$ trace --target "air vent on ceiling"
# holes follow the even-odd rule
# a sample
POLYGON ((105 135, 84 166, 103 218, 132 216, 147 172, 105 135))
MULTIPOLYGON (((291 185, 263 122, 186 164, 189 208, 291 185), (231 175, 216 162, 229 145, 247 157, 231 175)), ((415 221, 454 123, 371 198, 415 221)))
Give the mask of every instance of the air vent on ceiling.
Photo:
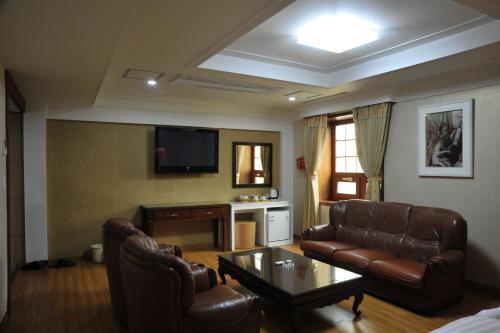
POLYGON ((334 99, 344 95, 348 94, 348 92, 344 91, 337 93, 319 98, 314 99, 310 99, 304 102, 304 103, 308 104, 310 103, 314 103, 322 101, 334 99))
POLYGON ((164 74, 165 73, 144 70, 134 69, 127 69, 123 75, 122 77, 127 79, 144 80, 159 80, 164 74))
POLYGON ((288 97, 291 96, 295 97, 297 99, 306 100, 310 100, 318 97, 322 95, 321 93, 310 92, 308 91, 298 90, 300 91, 295 91, 291 93, 284 95, 288 97))
POLYGON ((177 85, 188 85, 195 86, 201 88, 242 92, 251 93, 268 93, 280 91, 284 88, 278 87, 268 86, 252 84, 243 83, 234 81, 211 79, 195 77, 186 77, 180 76, 172 81, 171 83, 177 85))

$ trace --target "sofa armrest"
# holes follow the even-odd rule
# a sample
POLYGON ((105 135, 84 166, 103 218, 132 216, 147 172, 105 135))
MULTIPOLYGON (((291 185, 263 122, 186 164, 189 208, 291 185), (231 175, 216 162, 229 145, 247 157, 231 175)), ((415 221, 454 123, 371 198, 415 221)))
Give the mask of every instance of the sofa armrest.
POLYGON ((459 268, 464 265, 464 255, 463 251, 454 249, 450 249, 446 251, 431 258, 427 264, 429 272, 436 272, 445 273, 455 268, 459 268))
POLYGON ((427 300, 429 308, 438 309, 439 307, 459 301, 464 295, 465 285, 465 256, 463 251, 454 249, 450 249, 442 253, 431 258, 427 263, 424 284, 424 296, 427 300))
POLYGON ((304 230, 302 235, 302 239, 304 240, 323 241, 333 240, 334 238, 334 227, 331 223, 326 225, 321 225, 310 227, 304 230))
POLYGON ((191 262, 189 264, 191 269, 194 281, 195 287, 195 293, 199 293, 199 292, 207 290, 215 286, 217 283, 215 272, 213 269, 206 267, 202 264, 191 262))
POLYGON ((181 249, 177 246, 173 245, 161 244, 158 245, 159 249, 159 252, 163 254, 175 255, 176 256, 182 258, 182 253, 181 249))

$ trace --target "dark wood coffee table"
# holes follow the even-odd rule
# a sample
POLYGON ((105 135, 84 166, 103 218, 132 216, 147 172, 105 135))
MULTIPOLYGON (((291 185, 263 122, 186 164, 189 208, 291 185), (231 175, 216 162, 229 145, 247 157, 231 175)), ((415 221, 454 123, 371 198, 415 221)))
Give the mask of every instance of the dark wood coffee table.
POLYGON ((224 284, 226 283, 225 274, 229 275, 245 287, 273 302, 277 302, 286 308, 290 313, 290 324, 292 332, 296 331, 299 319, 303 311, 336 303, 354 296, 355 297, 352 309, 357 318, 361 313, 358 308, 363 298, 363 288, 364 278, 356 273, 287 251, 278 247, 272 247, 249 251, 227 253, 218 255, 218 272, 224 284), (295 264, 292 268, 276 266, 275 261, 290 260, 295 264))

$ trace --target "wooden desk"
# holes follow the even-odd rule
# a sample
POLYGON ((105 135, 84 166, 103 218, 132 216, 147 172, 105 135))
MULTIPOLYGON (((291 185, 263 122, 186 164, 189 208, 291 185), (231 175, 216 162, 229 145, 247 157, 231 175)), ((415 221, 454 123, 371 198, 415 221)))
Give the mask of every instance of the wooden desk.
POLYGON ((166 204, 141 205, 143 220, 143 228, 146 234, 152 236, 154 231, 154 224, 159 223, 175 222, 189 220, 194 220, 202 222, 213 221, 214 234, 213 239, 215 247, 219 247, 224 251, 230 251, 229 237, 230 233, 229 206, 227 203, 215 202, 204 202, 200 203, 166 204), (219 243, 219 224, 222 224, 222 247, 219 243))

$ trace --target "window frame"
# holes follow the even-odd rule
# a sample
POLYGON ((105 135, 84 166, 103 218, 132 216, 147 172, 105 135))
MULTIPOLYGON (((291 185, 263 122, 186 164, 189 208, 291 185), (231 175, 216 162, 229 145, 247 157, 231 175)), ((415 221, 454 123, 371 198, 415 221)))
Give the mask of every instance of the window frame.
MULTIPOLYGON (((367 180, 365 173, 336 172, 336 135, 335 130, 336 126, 341 125, 349 124, 353 123, 353 118, 347 119, 333 119, 329 120, 329 126, 331 133, 331 174, 330 197, 332 201, 351 199, 364 199, 366 190, 367 180), (342 181, 356 182, 356 195, 345 194, 343 193, 337 193, 337 182, 342 181)), ((343 118, 347 115, 343 115, 343 118)))

